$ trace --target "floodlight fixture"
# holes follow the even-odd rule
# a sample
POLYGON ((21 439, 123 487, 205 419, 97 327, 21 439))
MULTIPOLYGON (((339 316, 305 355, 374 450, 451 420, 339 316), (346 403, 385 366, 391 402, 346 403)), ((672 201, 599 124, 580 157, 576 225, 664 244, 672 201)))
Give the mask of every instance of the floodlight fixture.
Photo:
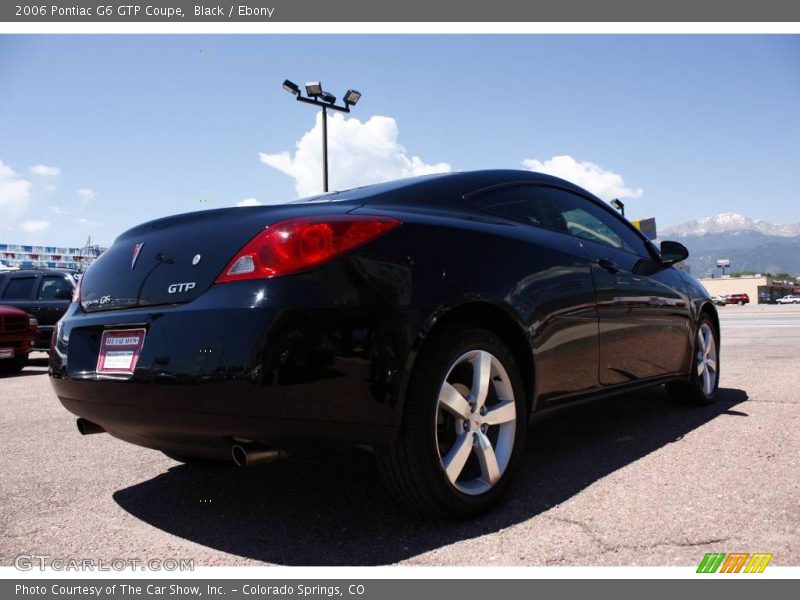
POLYGON ((356 90, 350 89, 349 88, 344 97, 344 101, 346 105, 355 106, 360 99, 361 93, 356 90))
POLYGON ((306 92, 309 97, 315 97, 319 96, 323 93, 322 86, 320 81, 313 81, 305 83, 306 92))
POLYGON ((295 95, 300 95, 300 88, 294 83, 287 79, 283 83, 283 89, 286 91, 295 95))

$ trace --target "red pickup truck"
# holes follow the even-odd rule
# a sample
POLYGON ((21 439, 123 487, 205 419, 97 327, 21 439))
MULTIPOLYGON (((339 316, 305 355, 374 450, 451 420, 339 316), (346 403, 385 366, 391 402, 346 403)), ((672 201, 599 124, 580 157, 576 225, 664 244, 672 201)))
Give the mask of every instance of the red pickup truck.
POLYGON ((21 310, 13 307, 0 305, 0 374, 16 373, 22 370, 27 362, 29 354, 33 348, 36 339, 38 322, 36 318, 21 310))

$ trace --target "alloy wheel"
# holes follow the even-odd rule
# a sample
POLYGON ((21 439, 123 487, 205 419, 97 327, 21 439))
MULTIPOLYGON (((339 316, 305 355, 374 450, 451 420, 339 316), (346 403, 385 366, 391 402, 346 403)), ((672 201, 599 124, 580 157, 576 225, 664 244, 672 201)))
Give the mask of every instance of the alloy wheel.
POLYGON ((711 326, 707 323, 702 323, 697 333, 696 366, 698 378, 702 392, 706 397, 710 397, 713 393, 717 382, 718 372, 718 357, 717 346, 711 326))
POLYGON ((497 484, 508 466, 513 450, 517 424, 517 412, 513 388, 505 368, 493 354, 484 350, 473 350, 462 355, 451 365, 439 391, 436 415, 436 442, 441 466, 451 484, 463 494, 479 495, 487 492, 497 484))

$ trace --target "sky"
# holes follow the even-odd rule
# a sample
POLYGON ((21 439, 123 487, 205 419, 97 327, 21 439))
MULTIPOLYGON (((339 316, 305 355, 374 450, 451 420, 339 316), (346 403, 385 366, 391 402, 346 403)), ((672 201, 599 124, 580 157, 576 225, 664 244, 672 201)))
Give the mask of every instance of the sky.
POLYGON ((628 218, 656 217, 659 228, 722 212, 735 212, 772 222, 800 222, 800 36, 426 35, 69 36, 0 36, 0 242, 81 246, 88 236, 103 246, 137 223, 171 214, 209 208, 285 201, 321 191, 321 142, 318 110, 295 101, 280 86, 286 77, 301 85, 314 78, 339 99, 350 86, 364 95, 349 116, 334 115, 329 122, 331 188, 336 189, 418 174, 491 168, 531 169, 565 177, 606 199, 623 198, 628 218))

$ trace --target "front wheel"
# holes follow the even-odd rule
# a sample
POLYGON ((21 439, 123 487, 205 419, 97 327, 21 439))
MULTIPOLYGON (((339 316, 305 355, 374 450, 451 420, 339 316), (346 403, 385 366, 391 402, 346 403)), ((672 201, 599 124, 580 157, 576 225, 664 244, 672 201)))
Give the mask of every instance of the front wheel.
POLYGON ((517 468, 526 438, 527 409, 521 375, 509 348, 492 332, 479 328, 467 327, 451 330, 430 341, 419 354, 408 387, 401 430, 396 444, 379 449, 379 461, 387 484, 403 505, 424 513, 458 517, 475 515, 488 509, 495 504, 507 489, 517 468))
POLYGON ((718 392, 720 367, 719 344, 719 336, 710 316, 704 313, 700 317, 695 338, 693 360, 693 367, 690 381, 667 384, 667 392, 671 400, 677 403, 695 405, 708 405, 714 401, 718 392))

